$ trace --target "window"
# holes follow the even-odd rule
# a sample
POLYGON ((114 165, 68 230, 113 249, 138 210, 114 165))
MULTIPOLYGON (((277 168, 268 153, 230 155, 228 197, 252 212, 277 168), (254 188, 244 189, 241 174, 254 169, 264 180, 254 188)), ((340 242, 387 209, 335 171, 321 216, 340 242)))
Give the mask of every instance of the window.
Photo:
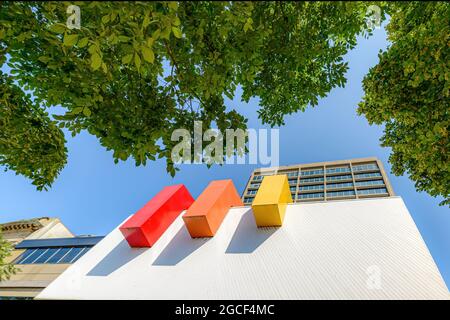
POLYGON ((310 185, 306 186, 300 186, 300 190, 302 191, 313 190, 322 190, 324 189, 324 185, 310 185))
POLYGON ((307 193, 305 194, 299 194, 298 197, 300 199, 307 199, 318 198, 322 198, 324 197, 324 193, 307 193))
POLYGON ((83 255, 92 247, 89 246, 83 246, 79 247, 66 247, 44 248, 31 248, 26 250, 14 263, 17 264, 47 264, 68 263, 72 263, 79 259, 83 255))
POLYGON ((353 187, 353 183, 352 182, 348 182, 346 183, 337 183, 327 184, 327 189, 346 188, 349 187, 353 187))
POLYGON ((46 263, 55 264, 70 251, 71 248, 70 247, 68 248, 60 248, 57 253, 56 253, 51 257, 49 259, 46 263))
POLYGON ((257 191, 258 190, 248 190, 247 193, 247 195, 256 195, 257 191))
POLYGON ((59 262, 58 260, 58 264, 70 263, 82 252, 83 248, 81 247, 73 247, 75 248, 71 248, 71 249, 59 262))
POLYGON ((291 186, 290 189, 291 192, 295 192, 296 190, 296 186, 291 186))
POLYGON ((326 173, 328 174, 337 173, 344 173, 351 172, 350 167, 339 167, 337 168, 332 168, 326 169, 326 173))
POLYGON ((345 191, 339 191, 327 192, 327 197, 341 197, 346 196, 355 195, 355 191, 353 190, 347 190, 345 191))
POLYGON ((14 263, 19 264, 23 261, 25 260, 38 249, 27 249, 16 261, 16 262, 14 263))
POLYGON ((260 183, 251 183, 249 187, 250 188, 259 188, 260 187, 260 183))
POLYGON ((248 204, 252 203, 253 199, 254 198, 244 198, 244 204, 248 204))
MULTIPOLYGON (((22 260, 20 264, 31 264, 35 260, 47 250, 48 249, 37 248, 39 249, 29 249, 25 251, 32 250, 34 251, 27 256, 27 257, 22 260)), ((26 252, 25 253, 26 255, 26 252)))
POLYGON ((326 180, 327 182, 332 181, 337 181, 348 180, 352 180, 352 176, 350 175, 341 175, 339 176, 331 176, 326 178, 326 180))
POLYGON ((375 164, 364 164, 362 165, 357 165, 353 166, 353 171, 357 171, 374 170, 378 170, 378 166, 375 164))
POLYGON ((47 250, 34 261, 33 260, 33 264, 40 264, 44 263, 51 257, 60 249, 58 248, 51 248, 47 250))
POLYGON ((319 175, 324 173, 323 169, 316 169, 314 170, 309 170, 301 171, 301 176, 308 176, 315 175, 319 175))
POLYGON ((382 176, 380 172, 377 172, 373 173, 367 173, 359 174, 355 174, 355 179, 368 178, 376 177, 380 177, 382 176))
POLYGON ((384 185, 384 181, 382 180, 368 180, 370 181, 365 181, 355 182, 356 186, 371 186, 380 185, 384 185))
POLYGON ((253 178, 253 181, 262 181, 263 177, 264 176, 259 175, 255 175, 253 178))
POLYGON ((314 178, 302 178, 300 181, 300 183, 304 183, 319 182, 323 182, 324 180, 324 178, 322 177, 318 177, 314 178))
POLYGON ((379 194, 384 194, 388 193, 386 188, 372 188, 374 189, 369 189, 357 190, 358 194, 362 195, 379 194))

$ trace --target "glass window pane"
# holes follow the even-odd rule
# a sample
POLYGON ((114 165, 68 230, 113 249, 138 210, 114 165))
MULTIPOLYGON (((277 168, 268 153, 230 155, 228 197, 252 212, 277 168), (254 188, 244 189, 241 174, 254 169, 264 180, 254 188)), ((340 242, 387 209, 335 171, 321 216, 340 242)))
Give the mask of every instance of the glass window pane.
POLYGON ((61 249, 46 262, 49 263, 54 264, 56 263, 65 255, 69 252, 71 248, 59 248, 61 249))
POLYGON ((71 262, 80 252, 83 248, 84 247, 73 247, 75 248, 71 248, 71 250, 58 262, 59 264, 64 263, 71 263, 71 262))
POLYGON ((15 261, 15 264, 21 264, 23 260, 24 261, 28 256, 31 256, 29 255, 33 253, 38 249, 27 249, 26 251, 25 249, 25 253, 24 251, 21 256, 15 261))
POLYGON ((60 249, 58 248, 51 248, 46 251, 46 252, 36 259, 33 263, 35 264, 39 264, 44 263, 51 257, 60 249))
POLYGON ((47 248, 40 248, 36 250, 25 259, 22 262, 21 260, 21 264, 29 264, 34 263, 32 262, 47 250, 47 248))
POLYGON ((90 248, 88 247, 84 247, 82 251, 72 260, 72 264, 73 263, 83 256, 86 252, 87 254, 87 250, 88 252, 90 248))

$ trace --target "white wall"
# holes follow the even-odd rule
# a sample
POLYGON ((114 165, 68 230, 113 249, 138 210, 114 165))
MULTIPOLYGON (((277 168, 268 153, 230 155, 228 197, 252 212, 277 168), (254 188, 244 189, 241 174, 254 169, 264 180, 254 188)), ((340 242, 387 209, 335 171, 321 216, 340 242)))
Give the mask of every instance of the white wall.
POLYGON ((293 204, 288 207, 284 223, 281 228, 256 228, 250 207, 234 208, 229 212, 215 237, 210 239, 191 239, 180 216, 169 228, 153 248, 134 249, 129 247, 117 228, 113 231, 52 283, 39 295, 37 299, 449 299, 450 295, 439 272, 401 198, 388 198, 293 204))

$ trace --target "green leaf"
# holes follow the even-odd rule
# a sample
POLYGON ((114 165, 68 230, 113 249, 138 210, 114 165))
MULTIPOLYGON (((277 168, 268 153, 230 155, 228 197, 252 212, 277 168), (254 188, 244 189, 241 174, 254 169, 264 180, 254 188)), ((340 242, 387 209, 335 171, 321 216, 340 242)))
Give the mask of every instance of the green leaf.
POLYGON ((81 107, 77 107, 73 109, 72 112, 74 114, 78 114, 84 111, 82 110, 85 108, 81 107))
POLYGON ((150 23, 150 19, 148 15, 145 15, 144 19, 143 20, 143 29, 147 28, 147 27, 150 23))
POLYGON ((135 52, 134 58, 134 62, 136 67, 138 71, 140 71, 141 61, 141 60, 138 54, 136 53, 135 52))
POLYGON ((63 24, 54 24, 49 27, 49 30, 55 33, 61 34, 65 32, 66 30, 66 26, 63 24))
POLYGON ((46 56, 42 56, 38 58, 38 60, 44 63, 47 63, 50 59, 50 58, 46 56))
POLYGON ((124 64, 126 64, 130 63, 133 57, 133 54, 129 54, 125 55, 122 59, 122 63, 124 64))
POLYGON ((172 27, 172 32, 173 32, 175 37, 180 38, 182 37, 182 33, 181 30, 177 27, 172 27))
POLYGON ((170 35, 171 31, 171 27, 169 27, 171 26, 167 27, 162 31, 160 36, 165 39, 169 40, 170 35))
POLYGON ((65 46, 74 46, 78 39, 78 35, 76 34, 65 34, 63 43, 64 43, 65 46))
POLYGON ((81 48, 85 47, 88 44, 89 38, 87 37, 83 38, 78 42, 78 47, 81 48))
POLYGON ((90 117, 91 115, 91 110, 89 108, 85 107, 84 109, 83 107, 83 113, 86 117, 90 117))
POLYGON ((108 14, 104 16, 103 16, 101 20, 103 24, 107 24, 110 20, 110 15, 108 14))
POLYGON ((100 68, 102 61, 101 56, 96 53, 94 53, 91 57, 91 67, 94 71, 100 68))
POLYGON ((118 36, 118 40, 121 42, 127 42, 131 39, 129 37, 121 35, 122 36, 118 36))
POLYGON ((154 62, 154 52, 149 48, 145 46, 143 47, 142 48, 142 54, 145 61, 152 63, 154 62))
POLYGON ((154 33, 153 31, 152 37, 155 41, 156 40, 160 37, 161 31, 161 29, 157 29, 154 33))
POLYGON ((169 1, 168 3, 168 7, 173 10, 177 10, 178 6, 178 3, 175 1, 169 1))

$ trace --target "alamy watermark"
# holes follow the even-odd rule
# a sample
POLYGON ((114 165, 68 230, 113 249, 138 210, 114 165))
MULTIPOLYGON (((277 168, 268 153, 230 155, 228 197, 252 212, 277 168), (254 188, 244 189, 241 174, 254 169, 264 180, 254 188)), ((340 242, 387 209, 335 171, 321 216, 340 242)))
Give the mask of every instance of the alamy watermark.
POLYGON ((171 155, 172 161, 176 164, 199 164, 203 163, 210 164, 260 164, 265 165, 278 166, 279 162, 279 129, 270 129, 270 155, 268 154, 269 150, 268 137, 269 130, 265 129, 226 129, 224 133, 217 129, 210 128, 203 132, 202 121, 194 121, 193 138, 190 131, 184 128, 177 129, 172 132, 171 140, 178 143, 172 148, 171 155), (248 160, 245 152, 248 141, 248 160), (203 142, 209 142, 203 149, 203 142))
POLYGON ((366 281, 366 285, 369 290, 381 290, 382 288, 382 274, 381 269, 380 267, 376 265, 371 265, 373 266, 369 266, 366 270, 366 273, 368 277, 366 281))
POLYGON ((80 29, 81 27, 81 14, 80 7, 76 5, 69 5, 67 8, 66 13, 70 15, 67 19, 66 24, 69 29, 80 29))

